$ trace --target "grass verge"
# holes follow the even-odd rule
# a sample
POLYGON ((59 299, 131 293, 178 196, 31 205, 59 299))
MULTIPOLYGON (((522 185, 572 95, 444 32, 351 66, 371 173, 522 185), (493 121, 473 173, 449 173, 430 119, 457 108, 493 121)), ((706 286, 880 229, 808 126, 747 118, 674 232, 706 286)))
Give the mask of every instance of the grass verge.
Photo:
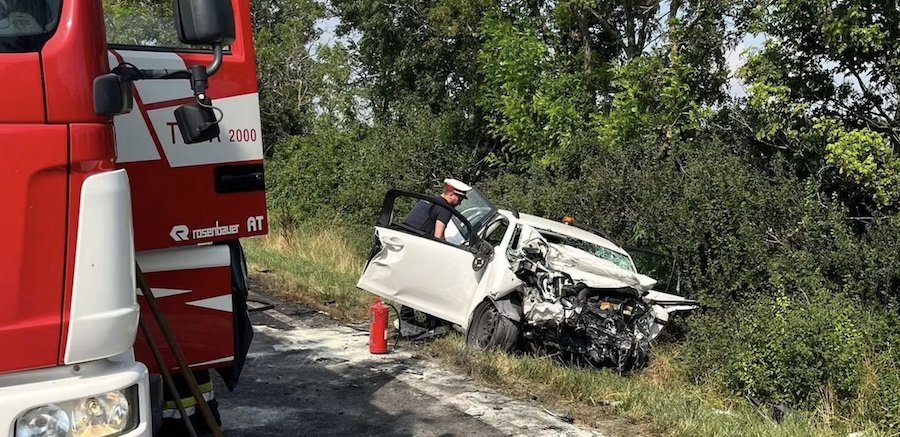
POLYGON ((814 416, 807 414, 795 414, 779 424, 739 400, 719 396, 709 388, 682 383, 674 377, 671 356, 677 353, 677 347, 659 347, 654 352, 650 367, 637 375, 622 376, 610 371, 562 366, 552 359, 512 355, 495 352, 475 352, 466 348, 460 335, 437 340, 426 349, 433 357, 449 363, 456 369, 516 396, 536 398, 558 410, 570 412, 576 419, 603 429, 609 424, 604 418, 611 416, 626 419, 631 423, 640 423, 656 435, 693 436, 789 436, 842 435, 839 430, 827 427, 814 416))
POLYGON ((355 285, 364 263, 360 250, 347 242, 349 238, 347 230, 302 228, 290 233, 273 233, 269 236, 244 240, 243 244, 253 280, 267 283, 267 289, 276 291, 279 296, 320 310, 342 321, 361 322, 368 318, 368 294, 356 289, 355 285))
MULTIPOLYGON (((514 396, 535 399, 555 410, 568 412, 580 422, 596 426, 613 434, 636 435, 648 430, 654 434, 680 436, 754 435, 759 436, 845 435, 854 430, 848 421, 820 412, 793 413, 777 425, 767 413, 752 407, 744 400, 720 395, 713 387, 688 383, 679 368, 677 357, 681 349, 677 344, 660 344, 655 346, 650 366, 637 374, 623 377, 610 371, 562 366, 552 359, 492 352, 478 352, 467 349, 461 336, 453 335, 428 344, 421 349, 421 354, 442 362, 485 383, 514 396)), ((305 227, 289 233, 277 232, 269 236, 244 241, 253 280, 264 282, 267 289, 276 290, 280 296, 320 310, 342 321, 357 323, 367 320, 369 295, 354 287, 364 264, 364 249, 350 229, 305 227)), ((878 434, 867 431, 866 436, 878 434)))

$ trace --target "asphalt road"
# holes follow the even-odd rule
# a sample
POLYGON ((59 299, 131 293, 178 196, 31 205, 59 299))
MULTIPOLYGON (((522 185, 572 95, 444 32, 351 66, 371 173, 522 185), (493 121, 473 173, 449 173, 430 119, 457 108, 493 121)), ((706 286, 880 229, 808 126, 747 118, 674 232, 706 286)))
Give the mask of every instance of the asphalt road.
POLYGON ((318 312, 257 295, 259 299, 275 303, 277 308, 250 313, 254 324, 254 341, 237 390, 230 393, 219 383, 216 388, 225 436, 299 436, 314 435, 453 436, 526 435, 599 436, 599 432, 570 424, 534 403, 512 400, 425 360, 416 359, 407 351, 400 350, 386 355, 372 355, 367 352, 368 332, 341 325, 318 312))

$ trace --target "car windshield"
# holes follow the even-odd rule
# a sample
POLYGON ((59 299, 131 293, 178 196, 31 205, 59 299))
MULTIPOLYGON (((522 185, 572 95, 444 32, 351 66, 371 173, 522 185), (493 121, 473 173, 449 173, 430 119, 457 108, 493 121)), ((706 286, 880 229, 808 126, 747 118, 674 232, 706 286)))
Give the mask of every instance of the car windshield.
MULTIPOLYGON (((490 203, 485 196, 476 189, 473 189, 467 193, 466 199, 461 202, 455 209, 468 220, 474 230, 478 230, 486 219, 490 217, 495 209, 493 204, 490 203)), ((459 229, 463 229, 463 227, 457 218, 454 217, 453 219, 459 229)))
POLYGON ((598 257, 612 262, 623 269, 634 272, 636 270, 631 260, 628 256, 605 247, 597 245, 580 240, 573 239, 574 244, 567 243, 590 253, 598 257))
POLYGON ((543 236, 553 243, 567 245, 582 250, 602 259, 612 262, 621 268, 629 271, 636 272, 635 266, 629 256, 620 252, 610 249, 606 247, 575 238, 554 233, 550 234, 542 232, 543 236))

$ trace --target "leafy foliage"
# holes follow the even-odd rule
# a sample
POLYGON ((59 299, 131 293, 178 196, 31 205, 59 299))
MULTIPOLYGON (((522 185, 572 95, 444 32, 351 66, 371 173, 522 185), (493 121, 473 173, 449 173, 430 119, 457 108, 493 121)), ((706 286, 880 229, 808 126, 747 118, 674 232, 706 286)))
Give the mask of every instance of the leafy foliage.
MULTIPOLYGON (((479 70, 484 74, 484 82, 477 103, 485 111, 489 128, 503 143, 514 164, 518 157, 524 165, 534 162, 546 167, 557 164, 566 156, 570 156, 574 148, 574 137, 578 131, 589 129, 588 115, 593 106, 589 99, 584 75, 570 73, 552 68, 556 63, 547 46, 541 42, 536 31, 532 29, 520 29, 505 19, 489 18, 482 23, 481 32, 484 41, 478 55, 479 70)), ((502 159, 495 155, 491 157, 495 162, 502 159)))
POLYGON ((253 3, 267 144, 273 151, 267 167, 271 210, 284 227, 312 220, 359 226, 371 223, 389 186, 432 193, 441 178, 451 176, 474 182, 499 204, 552 218, 571 215, 623 245, 647 248, 673 256, 673 288, 703 302, 704 310, 686 323, 686 352, 679 362, 690 381, 756 400, 847 416, 888 429, 900 426, 896 338, 897 297, 900 290, 900 165, 897 160, 899 11, 889 2, 803 0, 570 1, 417 0, 398 4, 370 0, 330 2, 345 41, 325 48, 308 45, 316 38, 315 20, 327 14, 316 4, 295 0, 267 0, 253 3), (747 85, 747 96, 729 95, 726 55, 747 31, 769 36, 737 74, 747 85))
POLYGON ((781 1, 756 3, 752 9, 751 29, 770 35, 762 50, 752 56, 741 73, 750 85, 749 111, 755 122, 747 126, 759 140, 790 151, 792 161, 806 174, 819 172, 825 164, 835 166, 838 176, 822 190, 843 199, 859 215, 885 213, 895 211, 893 173, 896 166, 892 150, 900 146, 897 89, 900 45, 897 41, 900 13, 892 2, 877 2, 804 0, 797 2, 781 1), (820 159, 827 154, 826 163, 820 159))
MULTIPOLYGON (((319 4, 311 0, 253 0, 251 4, 251 15, 253 25, 262 126, 267 145, 276 144, 289 135, 305 134, 309 132, 308 118, 310 114, 310 92, 304 79, 309 78, 313 63, 308 49, 320 35, 314 26, 316 21, 324 16, 324 12, 319 4)), ((270 145, 266 151, 268 157, 272 153, 270 145)))
POLYGON ((187 47, 178 40, 175 26, 174 13, 172 7, 172 2, 164 0, 103 0, 104 15, 108 43, 113 44, 166 47, 187 47))
POLYGON ((871 195, 876 207, 888 207, 895 204, 900 193, 900 161, 894 157, 891 146, 883 136, 870 130, 864 128, 847 131, 840 129, 832 129, 829 139, 830 141, 826 146, 827 155, 826 160, 857 189, 871 195))

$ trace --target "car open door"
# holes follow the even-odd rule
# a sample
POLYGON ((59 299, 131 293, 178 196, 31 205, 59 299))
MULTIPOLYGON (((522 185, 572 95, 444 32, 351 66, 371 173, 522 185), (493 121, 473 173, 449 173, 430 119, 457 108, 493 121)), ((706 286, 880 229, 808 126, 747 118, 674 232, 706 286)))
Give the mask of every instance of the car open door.
POLYGON ((370 258, 357 286, 362 289, 382 297, 457 324, 465 325, 468 319, 471 300, 485 271, 484 267, 490 255, 478 249, 483 247, 472 226, 457 210, 451 210, 464 241, 462 244, 455 244, 435 238, 403 224, 405 210, 418 201, 428 201, 437 202, 435 198, 419 194, 392 190, 385 197, 381 215, 376 226, 374 246, 370 258))

